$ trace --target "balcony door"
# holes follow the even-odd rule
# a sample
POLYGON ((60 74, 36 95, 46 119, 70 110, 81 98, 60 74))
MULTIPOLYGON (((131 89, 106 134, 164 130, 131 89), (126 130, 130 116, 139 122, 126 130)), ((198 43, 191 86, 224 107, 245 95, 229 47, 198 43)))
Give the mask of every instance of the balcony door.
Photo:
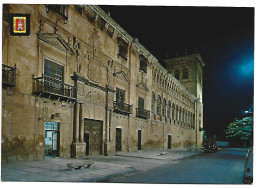
POLYGON ((144 99, 140 97, 138 99, 138 107, 140 110, 144 110, 144 99))
POLYGON ((58 82, 62 83, 64 79, 63 77, 64 73, 63 75, 64 70, 63 66, 48 59, 45 59, 44 66, 44 76, 50 77, 51 78, 57 81, 58 82))

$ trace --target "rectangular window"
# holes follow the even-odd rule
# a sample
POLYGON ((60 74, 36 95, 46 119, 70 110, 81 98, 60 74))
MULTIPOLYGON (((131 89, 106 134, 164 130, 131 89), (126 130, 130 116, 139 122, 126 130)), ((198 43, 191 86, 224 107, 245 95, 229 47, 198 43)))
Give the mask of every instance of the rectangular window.
POLYGON ((64 70, 63 66, 56 63, 50 60, 46 59, 45 58, 44 71, 44 76, 50 77, 51 78, 60 83, 63 83, 63 70, 64 70))
POLYGON ((125 100, 125 91, 118 88, 116 88, 116 101, 119 102, 123 103, 125 100))
POLYGON ((141 70, 145 72, 146 74, 147 72, 147 58, 145 56, 141 55, 139 56, 140 60, 140 65, 139 70, 141 70))
POLYGON ((49 9, 51 9, 58 13, 60 15, 66 20, 68 19, 68 9, 67 5, 62 5, 48 4, 47 7, 49 9))
POLYGON ((140 97, 138 99, 138 108, 143 110, 144 108, 144 99, 140 97))
POLYGON ((122 57, 123 59, 127 60, 128 46, 127 42, 125 42, 122 38, 118 38, 118 56, 122 57))

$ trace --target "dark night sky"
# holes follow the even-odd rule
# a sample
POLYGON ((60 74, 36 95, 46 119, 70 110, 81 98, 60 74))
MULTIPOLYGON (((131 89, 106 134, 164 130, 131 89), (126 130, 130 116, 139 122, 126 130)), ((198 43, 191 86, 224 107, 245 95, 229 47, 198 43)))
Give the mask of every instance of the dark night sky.
MULTIPOLYGON (((167 57, 171 58, 176 56, 176 50, 179 56, 184 55, 186 47, 188 54, 200 53, 206 65, 204 68, 204 86, 203 90, 204 118, 204 128, 208 136, 215 134, 219 137, 223 136, 223 132, 226 127, 234 118, 243 116, 243 110, 248 110, 253 103, 254 61, 254 8, 220 7, 179 7, 167 6, 163 7, 141 6, 100 6, 105 12, 109 11, 112 18, 128 32, 132 36, 138 38, 139 42, 143 45, 156 57, 161 61, 167 57)), ((164 62, 160 61, 161 65, 164 62)))

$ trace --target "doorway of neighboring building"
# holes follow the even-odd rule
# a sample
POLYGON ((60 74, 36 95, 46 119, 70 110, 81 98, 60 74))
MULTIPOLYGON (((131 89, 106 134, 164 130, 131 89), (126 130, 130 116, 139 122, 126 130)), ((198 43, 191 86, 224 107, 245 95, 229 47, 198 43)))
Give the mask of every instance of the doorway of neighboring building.
POLYGON ((58 157, 59 155, 59 135, 60 137, 59 130, 59 123, 57 122, 45 122, 45 158, 51 158, 58 157))
POLYGON ((121 128, 116 128, 116 151, 122 151, 122 146, 121 142, 122 140, 122 132, 121 128))
POLYGON ((171 149, 172 136, 170 135, 168 135, 168 149, 171 149))
POLYGON ((102 144, 103 134, 102 136, 103 130, 103 123, 102 121, 89 119, 84 119, 84 134, 85 132, 84 138, 84 142, 86 142, 86 155, 88 152, 88 155, 101 155, 102 153, 102 144))
POLYGON ((141 130, 138 130, 138 150, 141 150, 141 130))

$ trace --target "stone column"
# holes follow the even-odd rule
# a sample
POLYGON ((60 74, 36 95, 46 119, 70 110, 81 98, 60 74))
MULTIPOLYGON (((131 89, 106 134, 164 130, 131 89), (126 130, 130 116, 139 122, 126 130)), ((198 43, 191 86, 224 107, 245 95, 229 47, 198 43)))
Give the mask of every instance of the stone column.
POLYGON ((74 105, 74 113, 73 128, 73 141, 74 143, 78 143, 79 141, 78 137, 79 135, 79 126, 78 128, 79 122, 79 107, 77 101, 74 105))
POLYGON ((83 114, 84 116, 83 109, 83 104, 81 103, 78 105, 80 106, 79 111, 79 139, 80 143, 83 143, 84 141, 84 121, 83 114))

